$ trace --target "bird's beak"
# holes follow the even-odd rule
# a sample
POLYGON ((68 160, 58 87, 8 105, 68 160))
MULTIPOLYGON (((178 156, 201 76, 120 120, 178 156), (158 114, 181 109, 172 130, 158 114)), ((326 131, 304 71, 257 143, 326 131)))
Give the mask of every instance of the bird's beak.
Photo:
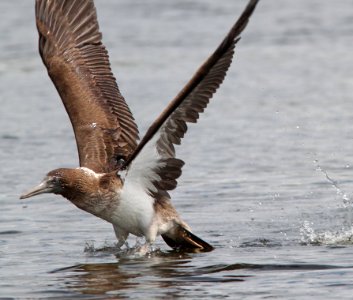
POLYGON ((52 193, 54 190, 54 186, 50 184, 49 184, 47 180, 44 180, 38 185, 33 188, 26 193, 22 194, 19 199, 23 199, 35 196, 40 194, 47 193, 52 193))

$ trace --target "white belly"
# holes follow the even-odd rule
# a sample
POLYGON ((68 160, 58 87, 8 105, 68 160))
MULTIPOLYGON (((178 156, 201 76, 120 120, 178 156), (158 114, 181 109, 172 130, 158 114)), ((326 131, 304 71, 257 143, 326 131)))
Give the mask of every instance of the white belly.
POLYGON ((138 186, 125 186, 123 190, 120 192, 119 199, 119 204, 117 208, 112 214, 111 222, 115 225, 127 232, 139 236, 145 236, 148 232, 152 223, 154 215, 154 209, 153 207, 154 199, 138 186))

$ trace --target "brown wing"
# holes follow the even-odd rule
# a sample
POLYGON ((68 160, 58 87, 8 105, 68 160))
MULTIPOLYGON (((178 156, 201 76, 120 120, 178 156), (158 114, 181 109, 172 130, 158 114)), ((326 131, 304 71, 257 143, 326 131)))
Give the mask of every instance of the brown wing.
POLYGON ((111 70, 107 51, 101 41, 102 36, 99 30, 95 8, 92 0, 36 0, 36 22, 39 35, 39 50, 43 61, 53 82, 61 97, 72 124, 74 131, 78 149, 80 165, 91 169, 97 172, 108 172, 118 168, 117 160, 121 158, 126 160, 136 148, 138 137, 138 130, 133 117, 126 103, 119 90, 111 70))
POLYGON ((247 6, 230 31, 216 50, 204 63, 197 71, 192 78, 155 121, 150 127, 134 152, 124 166, 127 167, 151 139, 159 132, 159 136, 157 139, 157 148, 159 153, 166 157, 174 157, 174 144, 180 144, 181 140, 187 130, 187 122, 196 123, 200 113, 204 111, 210 99, 224 80, 227 71, 232 61, 235 46, 240 38, 240 34, 245 28, 259 0, 250 0, 247 6))
POLYGON ((240 40, 239 36, 246 26, 250 17, 256 6, 258 0, 251 0, 242 14, 218 48, 206 61, 199 69, 194 76, 152 125, 138 147, 127 162, 128 170, 126 181, 139 182, 144 185, 157 200, 156 205, 166 205, 169 196, 167 191, 175 188, 177 184, 177 179, 181 174, 181 169, 184 163, 179 159, 175 158, 175 152, 174 145, 179 144, 187 130, 187 122, 191 122, 195 123, 207 105, 209 100, 223 81, 227 71, 231 63, 234 52, 235 44, 240 40))

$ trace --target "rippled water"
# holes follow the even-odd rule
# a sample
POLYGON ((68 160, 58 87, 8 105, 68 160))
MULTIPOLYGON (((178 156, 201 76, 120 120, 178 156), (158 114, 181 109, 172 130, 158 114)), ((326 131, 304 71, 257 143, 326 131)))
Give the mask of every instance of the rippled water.
MULTIPOLYGON (((251 299, 277 298, 288 299, 351 299, 353 268, 352 196, 353 192, 353 112, 352 108, 353 66, 353 13, 351 1, 311 0, 290 1, 262 0, 238 46, 235 60, 224 84, 197 125, 192 125, 177 154, 187 162, 177 190, 173 192, 173 200, 180 213, 196 233, 216 247, 215 251, 208 253, 182 254, 170 251, 160 239, 156 244, 156 251, 144 257, 115 252, 112 226, 79 210, 61 197, 44 196, 23 201, 18 200, 19 194, 40 180, 47 171, 57 167, 78 165, 73 135, 67 116, 39 58, 32 1, 0 1, 0 99, 1 107, 0 130, 0 188, 0 298, 107 299, 112 298, 169 298, 173 297, 251 299)), ((142 133, 223 37, 245 5, 246 1, 221 0, 175 1, 96 0, 104 41, 110 52, 112 66, 120 87, 136 117, 142 133)))

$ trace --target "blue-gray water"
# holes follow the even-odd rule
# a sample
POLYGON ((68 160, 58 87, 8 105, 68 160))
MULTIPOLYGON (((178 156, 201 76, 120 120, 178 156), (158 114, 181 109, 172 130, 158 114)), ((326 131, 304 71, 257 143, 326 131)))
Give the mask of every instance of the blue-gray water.
MULTIPOLYGON (((170 252, 160 238, 155 246, 161 249, 141 258, 114 255, 114 235, 110 225, 79 210, 63 198, 56 196, 43 196, 23 201, 18 200, 20 194, 36 183, 52 168, 78 166, 74 139, 68 118, 38 54, 33 1, 0 1, 0 146, 0 298, 63 299, 179 298, 280 299, 352 299, 353 255, 352 199, 353 189, 353 54, 353 15, 352 2, 348 0, 262 0, 237 46, 235 59, 226 79, 197 125, 192 125, 177 154, 187 162, 178 187, 172 194, 175 206, 197 234, 215 246, 216 251, 199 254, 178 254, 170 252)), ((109 50, 114 73, 139 125, 142 133, 191 76, 203 60, 213 51, 245 6, 246 1, 181 0, 177 1, 98 0, 97 6, 104 42, 109 50)))

